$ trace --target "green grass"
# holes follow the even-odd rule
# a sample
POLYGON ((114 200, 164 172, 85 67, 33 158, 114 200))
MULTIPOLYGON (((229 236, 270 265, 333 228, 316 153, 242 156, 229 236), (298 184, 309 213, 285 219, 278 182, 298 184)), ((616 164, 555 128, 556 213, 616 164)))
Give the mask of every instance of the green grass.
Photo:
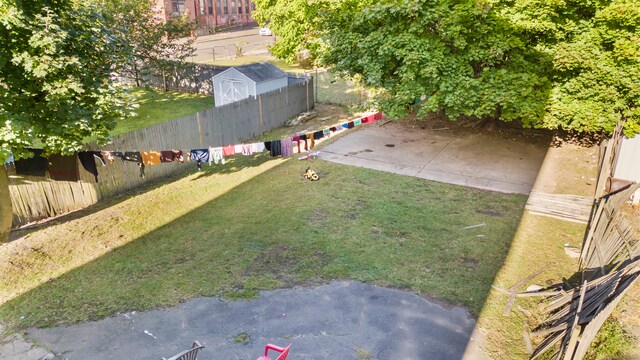
POLYGON ((136 88, 131 88, 130 93, 135 96, 139 105, 135 116, 120 121, 112 132, 112 135, 118 135, 132 131, 152 126, 156 124, 175 119, 201 111, 214 106, 214 101, 212 96, 171 91, 167 92, 159 91, 154 89, 136 88))
POLYGON ((366 169, 333 164, 319 160, 311 164, 322 179, 316 182, 304 182, 300 176, 309 162, 273 160, 264 155, 238 157, 223 166, 217 166, 156 187, 131 198, 118 199, 98 210, 30 233, 11 244, 38 250, 19 259, 9 248, 0 249, 0 255, 9 259, 0 273, 0 312, 1 322, 13 327, 59 325, 100 318, 120 311, 141 310, 173 305, 194 296, 255 297, 260 290, 323 283, 336 279, 351 279, 409 290, 465 306, 476 314, 481 310, 490 285, 506 254, 520 218, 526 197, 487 192, 366 169), (462 227, 485 222, 485 227, 466 230, 462 227), (24 272, 29 267, 39 267, 40 271, 24 272))
MULTIPOLYGON (((567 258, 562 248, 566 242, 573 246, 580 246, 585 225, 535 215, 525 212, 515 235, 508 255, 504 261, 494 282, 495 286, 506 289, 550 263, 556 262, 556 264, 540 275, 528 282, 523 288, 531 284, 547 285, 561 283, 564 277, 568 278, 576 272, 578 267, 576 259, 567 258)), ((528 356, 523 338, 523 326, 527 325, 530 330, 543 321, 539 307, 541 298, 518 298, 509 316, 503 315, 509 296, 493 289, 486 300, 478 320, 478 325, 490 334, 485 340, 485 349, 491 359, 526 359, 528 356), (534 317, 530 318, 517 308, 517 305, 533 313, 534 317)), ((541 338, 533 338, 534 344, 542 340, 541 338)))
POLYGON ((604 323, 590 347, 585 357, 586 360, 607 360, 633 358, 629 356, 634 350, 634 337, 614 318, 609 318, 604 323))

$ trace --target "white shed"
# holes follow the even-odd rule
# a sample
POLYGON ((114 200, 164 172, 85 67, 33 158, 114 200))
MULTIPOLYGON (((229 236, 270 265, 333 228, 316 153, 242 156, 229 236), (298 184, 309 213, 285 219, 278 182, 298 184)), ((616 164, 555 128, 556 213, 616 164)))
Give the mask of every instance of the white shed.
MULTIPOLYGON (((633 138, 629 138, 623 137, 620 146, 617 158, 613 177, 615 178, 629 181, 640 182, 640 135, 638 135, 633 138)), ((640 199, 640 189, 634 197, 634 203, 637 204, 640 199)))
POLYGON ((250 96, 256 97, 257 95, 288 86, 288 78, 287 74, 272 64, 267 62, 262 62, 232 67, 221 72, 213 77, 215 105, 220 106, 244 99, 250 96))

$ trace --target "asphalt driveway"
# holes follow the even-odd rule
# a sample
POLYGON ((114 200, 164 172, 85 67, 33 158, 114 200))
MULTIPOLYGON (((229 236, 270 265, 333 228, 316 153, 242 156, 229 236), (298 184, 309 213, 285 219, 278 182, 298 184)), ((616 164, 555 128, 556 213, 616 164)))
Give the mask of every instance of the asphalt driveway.
MULTIPOLYGON (((57 359, 157 359, 170 356, 190 346, 195 339, 205 346, 197 359, 239 359, 252 360, 260 357, 267 342, 282 346, 293 344, 288 359, 406 359, 459 359, 477 347, 471 336, 475 323, 463 308, 441 306, 411 293, 350 281, 332 283, 314 288, 288 289, 264 292, 256 300, 227 302, 216 298, 200 298, 188 301, 173 308, 139 313, 128 313, 97 321, 72 326, 46 329, 31 329, 26 335, 53 352, 57 359)), ((478 355, 466 355, 476 359, 478 355)))

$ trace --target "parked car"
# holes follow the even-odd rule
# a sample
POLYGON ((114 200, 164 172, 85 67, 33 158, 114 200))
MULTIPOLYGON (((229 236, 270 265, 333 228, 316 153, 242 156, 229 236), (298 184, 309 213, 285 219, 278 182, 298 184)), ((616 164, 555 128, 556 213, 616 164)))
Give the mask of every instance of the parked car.
POLYGON ((265 27, 264 27, 259 30, 259 35, 262 36, 272 36, 272 32, 269 28, 265 27))

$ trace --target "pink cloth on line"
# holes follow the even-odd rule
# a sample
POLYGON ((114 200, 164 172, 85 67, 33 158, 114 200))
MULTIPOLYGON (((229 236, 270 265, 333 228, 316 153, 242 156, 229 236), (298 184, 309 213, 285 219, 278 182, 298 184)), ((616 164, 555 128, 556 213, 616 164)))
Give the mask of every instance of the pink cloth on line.
POLYGON ((293 156, 293 143, 292 138, 286 138, 281 140, 281 153, 283 157, 286 157, 293 156))
POLYGON ((226 156, 230 156, 234 155, 235 151, 235 147, 234 145, 231 145, 223 147, 223 155, 226 156))

